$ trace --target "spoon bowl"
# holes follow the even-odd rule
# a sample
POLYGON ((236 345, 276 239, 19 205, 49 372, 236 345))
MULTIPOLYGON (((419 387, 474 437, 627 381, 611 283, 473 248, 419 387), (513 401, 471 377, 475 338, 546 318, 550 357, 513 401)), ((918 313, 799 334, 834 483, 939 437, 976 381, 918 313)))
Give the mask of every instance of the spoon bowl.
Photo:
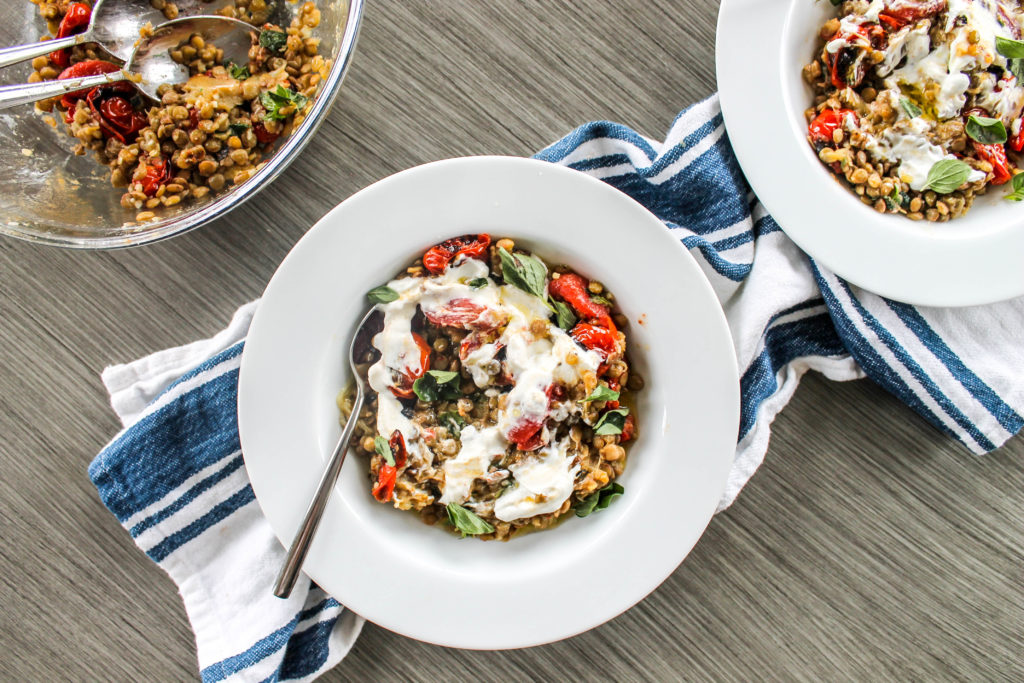
POLYGON ((123 69, 108 73, 36 83, 0 87, 0 109, 7 108, 122 81, 130 82, 145 96, 155 101, 161 100, 158 90, 161 85, 176 85, 185 83, 190 77, 187 65, 175 62, 169 53, 197 35, 208 43, 213 43, 223 50, 225 61, 246 64, 251 43, 250 33, 256 29, 252 25, 236 19, 218 16, 193 16, 168 21, 156 27, 149 36, 137 39, 123 69))
MULTIPOLYGON (((152 7, 151 0, 96 0, 91 10, 89 22, 84 31, 61 38, 5 48, 0 48, 0 68, 47 54, 56 50, 68 48, 85 43, 95 43, 109 56, 123 62, 129 59, 144 26, 161 24, 165 19, 165 13, 152 7)), ((180 15, 211 14, 231 4, 231 0, 216 0, 210 3, 199 0, 176 0, 175 5, 180 15)))

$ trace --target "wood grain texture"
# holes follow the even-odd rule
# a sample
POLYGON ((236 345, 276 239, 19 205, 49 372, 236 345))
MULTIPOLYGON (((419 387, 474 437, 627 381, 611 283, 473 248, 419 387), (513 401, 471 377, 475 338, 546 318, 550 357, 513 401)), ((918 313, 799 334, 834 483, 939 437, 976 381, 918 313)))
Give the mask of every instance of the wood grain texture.
MULTIPOLYGON (((307 150, 274 185, 224 220, 163 244, 118 253, 74 253, 0 240, 0 537, 0 677, 9 680, 189 680, 196 676, 193 638, 174 586, 135 546, 100 502, 84 471, 91 458, 118 429, 97 376, 103 366, 214 333, 238 305, 257 296, 292 243, 332 205, 381 176, 427 161, 467 154, 530 154, 584 121, 606 118, 658 138, 681 108, 713 92, 716 3, 711 0, 565 3, 507 0, 430 2, 370 1, 358 53, 339 102, 307 150)), ((1024 676, 1024 439, 1018 437, 994 454, 976 459, 868 381, 838 385, 810 375, 777 421, 766 463, 731 509, 716 517, 686 562, 644 602, 606 625, 564 642, 517 652, 467 652, 427 646, 368 624, 352 653, 323 680, 754 680, 1021 680, 1024 676)))

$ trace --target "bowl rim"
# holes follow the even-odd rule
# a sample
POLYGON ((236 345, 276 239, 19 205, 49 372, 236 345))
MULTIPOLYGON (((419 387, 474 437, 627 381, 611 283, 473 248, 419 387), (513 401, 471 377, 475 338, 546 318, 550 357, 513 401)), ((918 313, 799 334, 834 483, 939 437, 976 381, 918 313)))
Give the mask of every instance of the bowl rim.
POLYGON ((82 250, 108 250, 129 248, 149 244, 183 234, 227 214, 255 195, 280 175, 308 143, 325 118, 341 89, 341 85, 353 58, 361 24, 365 0, 346 0, 348 4, 345 28, 334 63, 322 88, 305 118, 261 169, 245 182, 221 197, 152 230, 145 230, 125 235, 96 237, 63 235, 56 233, 15 228, 0 221, 0 234, 37 244, 82 250))
POLYGON ((646 402, 632 462, 623 475, 627 495, 608 511, 505 543, 465 542, 422 524, 414 515, 381 507, 368 496, 364 461, 346 463, 303 570, 321 587, 359 615, 404 635, 446 646, 479 649, 528 647, 574 635, 607 621, 645 597, 676 569, 702 534, 717 507, 733 462, 739 416, 739 379, 734 349, 724 314, 709 281, 692 256, 647 209, 606 183, 577 171, 537 160, 509 157, 469 157, 430 163, 389 176, 345 200, 303 235, 272 278, 257 311, 242 354, 238 390, 240 442, 252 488, 267 520, 284 546, 289 544, 340 429, 333 397, 345 382, 341 349, 364 308, 362 292, 391 277, 417 252, 442 238, 475 230, 507 234, 544 257, 602 277, 637 324, 632 326, 633 362, 650 379, 637 400, 646 402), (509 598, 486 629, 477 628, 463 609, 491 595, 499 578, 509 598), (628 226, 633 250, 607 247, 619 226, 628 226), (432 590, 408 592, 402 588, 411 576, 432 590), (623 577, 610 592, 605 583, 609 575, 623 577), (630 267, 615 269, 625 255, 630 267))

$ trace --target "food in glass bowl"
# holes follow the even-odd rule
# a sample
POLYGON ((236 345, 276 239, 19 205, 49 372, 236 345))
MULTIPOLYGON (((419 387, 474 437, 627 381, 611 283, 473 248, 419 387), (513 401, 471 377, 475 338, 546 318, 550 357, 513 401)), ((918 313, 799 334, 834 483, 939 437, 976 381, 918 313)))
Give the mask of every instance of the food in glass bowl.
POLYGON ((820 160, 864 202, 882 213, 902 214, 913 220, 946 221, 966 214, 975 198, 997 184, 1008 186, 1007 200, 1024 200, 1024 176, 1017 174, 1024 142, 1021 117, 1024 109, 1024 10, 1017 0, 850 0, 840 3, 839 17, 830 19, 820 30, 816 59, 803 68, 803 77, 815 92, 814 106, 806 110, 808 137, 820 160))
MULTIPOLYGON (((626 356, 625 316, 613 312, 615 298, 602 285, 563 266, 550 267, 537 256, 515 248, 514 241, 481 234, 452 238, 431 248, 399 277, 368 293, 384 320, 362 359, 372 389, 357 423, 355 442, 369 457, 372 495, 380 502, 417 512, 427 524, 443 523, 464 536, 504 540, 523 529, 546 529, 571 510, 580 517, 605 508, 624 491, 616 481, 626 465, 626 447, 637 435, 637 419, 631 409, 633 392, 643 388, 643 379, 630 369, 626 356)), ((352 391, 338 397, 343 419, 352 412, 352 391)))
MULTIPOLYGON (((124 189, 121 207, 134 212, 136 222, 154 220, 161 208, 196 199, 248 179, 262 166, 263 157, 279 136, 287 135, 302 119, 329 65, 318 53, 319 40, 312 35, 321 15, 312 1, 304 3, 287 29, 265 22, 270 8, 263 0, 238 0, 219 12, 255 24, 247 64, 225 63, 222 50, 197 35, 170 52, 172 59, 189 67, 191 78, 181 85, 159 87, 162 101, 156 106, 125 82, 80 91, 37 104, 39 109, 59 115, 68 133, 79 141, 73 148, 75 155, 93 152, 98 162, 110 169, 111 185, 124 189)), ((120 66, 107 60, 95 45, 87 43, 34 59, 30 82, 100 74, 118 70, 120 66)), ((91 12, 89 2, 34 0, 55 38, 74 34, 86 30, 91 12)), ((178 16, 174 3, 152 0, 168 19, 178 16)), ((51 116, 52 126, 61 125, 51 116)))

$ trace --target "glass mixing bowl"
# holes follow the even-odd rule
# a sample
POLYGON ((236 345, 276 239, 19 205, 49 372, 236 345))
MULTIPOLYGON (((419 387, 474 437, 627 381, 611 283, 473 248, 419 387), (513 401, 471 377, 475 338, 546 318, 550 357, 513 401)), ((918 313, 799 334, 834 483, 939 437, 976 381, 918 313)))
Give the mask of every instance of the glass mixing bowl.
MULTIPOLYGON (((84 249, 107 249, 144 244, 179 234, 220 216, 242 203, 279 175, 307 143, 336 96, 352 56, 365 0, 322 0, 315 3, 321 12, 321 23, 313 34, 320 39, 320 54, 332 60, 329 74, 320 87, 307 116, 291 135, 278 141, 258 172, 245 182, 205 197, 162 209, 157 219, 137 225, 134 211, 120 207, 121 189, 111 186, 108 169, 99 165, 91 155, 77 156, 71 151, 76 142, 59 122, 55 129, 31 105, 0 111, 0 234, 45 244, 84 249)), ((11 45, 33 41, 47 32, 37 6, 26 0, 6 0, 10 6, 0 27, 0 45, 11 45)), ((28 62, 0 70, 0 84, 24 83, 32 70, 28 62)), ((280 0, 271 20, 287 26, 301 4, 280 0)))

